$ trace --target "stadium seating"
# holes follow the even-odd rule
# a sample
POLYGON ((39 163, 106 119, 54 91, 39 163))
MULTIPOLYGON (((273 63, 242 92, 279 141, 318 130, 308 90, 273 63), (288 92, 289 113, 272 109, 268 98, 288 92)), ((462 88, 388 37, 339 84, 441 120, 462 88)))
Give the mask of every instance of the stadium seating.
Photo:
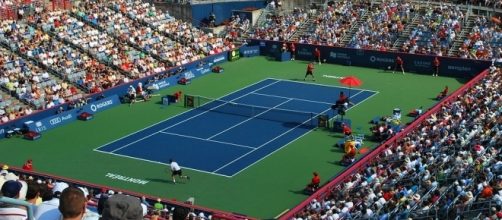
POLYGON ((393 146, 385 150, 376 158, 368 162, 367 166, 332 189, 323 200, 313 200, 296 215, 295 219, 388 219, 392 218, 407 219, 427 219, 431 218, 450 219, 460 215, 470 218, 492 215, 501 210, 489 210, 502 202, 500 195, 501 189, 498 183, 502 180, 502 172, 500 146, 502 142, 501 128, 496 122, 500 117, 498 101, 502 76, 500 69, 496 69, 478 83, 467 89, 466 94, 460 94, 454 99, 445 103, 439 111, 432 114, 417 128, 406 134, 393 146))
MULTIPOLYGON (((30 18, 17 21, 2 19, 0 23, 0 87, 0 123, 6 123, 39 110, 51 107, 84 97, 148 75, 157 75, 162 78, 170 67, 183 65, 210 55, 234 49, 232 40, 243 36, 249 31, 252 38, 377 50, 390 50, 411 53, 502 61, 502 36, 498 22, 487 17, 469 15, 464 8, 449 5, 419 8, 416 3, 402 3, 383 1, 371 5, 358 1, 338 1, 325 9, 313 10, 297 8, 290 13, 275 12, 266 15, 257 27, 251 28, 248 20, 233 19, 228 25, 225 38, 207 34, 185 21, 178 20, 147 2, 118 0, 110 2, 86 0, 70 11, 46 11, 36 10, 30 18), (462 42, 456 49, 455 42, 462 42)), ((429 117, 424 123, 386 150, 351 178, 331 189, 330 194, 321 200, 313 200, 296 215, 295 219, 364 219, 390 217, 424 219, 434 216, 444 219, 457 216, 485 215, 487 207, 502 206, 501 188, 497 184, 502 178, 501 151, 502 140, 500 124, 493 119, 500 119, 500 84, 502 77, 499 68, 469 89, 464 95, 446 103, 444 107, 429 117), (496 190, 491 197, 487 197, 484 190, 490 186, 496 190)), ((0 10, 9 14, 0 14, 1 18, 11 18, 16 9, 10 0, 0 10)), ((161 218, 168 218, 172 207, 183 205, 164 200, 161 218)), ((487 6, 501 8, 500 1, 486 0, 479 3, 487 6)), ((194 210, 192 215, 210 216, 210 210, 194 210)), ((40 175, 41 182, 48 179, 40 175)), ((148 213, 153 214, 153 207, 148 213)))

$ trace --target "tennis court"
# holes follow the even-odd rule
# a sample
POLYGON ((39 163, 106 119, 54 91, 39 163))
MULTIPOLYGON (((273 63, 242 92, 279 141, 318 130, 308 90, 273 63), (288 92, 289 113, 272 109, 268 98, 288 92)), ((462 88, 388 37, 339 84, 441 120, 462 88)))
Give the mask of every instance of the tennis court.
MULTIPOLYGON (((176 160, 185 168, 228 177, 233 176, 304 135, 316 127, 318 115, 325 114, 332 118, 335 113, 331 110, 331 106, 336 100, 340 91, 348 92, 348 88, 269 78, 246 87, 215 100, 196 96, 190 102, 196 108, 160 122, 95 149, 100 152, 157 163, 166 164, 172 158, 176 160)), ((351 88, 351 101, 355 106, 376 94, 376 92, 351 88)))

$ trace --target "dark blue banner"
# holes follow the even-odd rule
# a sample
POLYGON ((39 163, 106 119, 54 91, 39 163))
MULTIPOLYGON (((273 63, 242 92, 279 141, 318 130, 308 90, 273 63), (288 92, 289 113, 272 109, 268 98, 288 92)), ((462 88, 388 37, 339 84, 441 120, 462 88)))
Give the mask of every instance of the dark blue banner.
MULTIPOLYGON (((303 60, 314 61, 313 51, 317 47, 321 53, 321 60, 324 62, 335 64, 383 69, 394 68, 396 58, 398 55, 404 60, 404 71, 424 74, 433 74, 433 68, 432 63, 435 56, 422 55, 402 53, 384 52, 380 51, 324 46, 318 45, 296 44, 296 59, 303 60)), ((466 59, 447 57, 439 57, 440 63, 440 71, 439 75, 447 76, 471 78, 473 76, 486 69, 491 65, 491 61, 466 59)), ((261 40, 248 40, 248 45, 253 46, 260 46, 261 55, 276 57, 282 46, 282 42, 261 40)))
POLYGON ((260 47, 258 46, 242 46, 240 49, 240 55, 243 57, 251 57, 260 55, 260 47))
POLYGON ((83 111, 86 112, 93 114, 109 109, 118 105, 121 104, 119 99, 118 95, 112 95, 114 96, 104 98, 94 102, 86 105, 83 107, 83 111))
POLYGON ((64 125, 77 120, 79 114, 85 112, 93 114, 103 111, 120 104, 119 100, 118 95, 112 95, 114 96, 104 98, 94 102, 86 105, 81 108, 74 109, 66 111, 62 113, 49 117, 36 121, 29 121, 25 123, 30 131, 42 132, 64 125))

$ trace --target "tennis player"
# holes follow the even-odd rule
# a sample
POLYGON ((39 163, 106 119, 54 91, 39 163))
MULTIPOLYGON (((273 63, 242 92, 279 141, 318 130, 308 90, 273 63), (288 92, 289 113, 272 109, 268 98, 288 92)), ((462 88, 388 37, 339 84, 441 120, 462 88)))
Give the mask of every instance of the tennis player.
POLYGON ((171 175, 173 183, 176 184, 176 178, 174 177, 178 176, 183 179, 190 179, 190 177, 185 175, 182 175, 182 170, 180 166, 179 166, 177 162, 176 162, 172 159, 170 159, 169 162, 170 163, 171 175))
POLYGON ((313 53, 315 61, 316 61, 320 64, 318 65, 321 65, 321 54, 320 50, 316 47, 313 53))
POLYGON ((439 72, 440 65, 440 61, 439 61, 438 57, 435 57, 434 61, 433 59, 433 63, 434 71, 432 76, 433 76, 437 77, 439 72))
POLYGON ((314 62, 310 62, 307 66, 307 70, 304 78, 304 82, 306 80, 307 76, 310 76, 308 75, 312 76, 313 81, 315 81, 315 78, 313 74, 314 66, 314 62))
POLYGON ((395 64, 393 72, 394 74, 396 70, 397 69, 399 68, 402 72, 403 76, 405 74, 403 66, 404 63, 401 57, 399 56, 397 56, 395 62, 395 64))

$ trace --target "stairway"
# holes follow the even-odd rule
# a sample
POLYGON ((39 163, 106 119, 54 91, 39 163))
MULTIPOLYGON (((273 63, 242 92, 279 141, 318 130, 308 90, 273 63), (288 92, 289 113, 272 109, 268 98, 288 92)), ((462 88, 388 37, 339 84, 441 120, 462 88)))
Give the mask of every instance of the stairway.
POLYGON ((399 51, 399 50, 406 40, 408 40, 411 33, 418 25, 420 22, 420 18, 423 16, 419 13, 421 12, 417 12, 411 20, 411 21, 406 27, 403 32, 399 35, 398 39, 395 41, 391 50, 392 51, 399 51))
POLYGON ((341 41, 340 42, 340 46, 344 46, 343 47, 347 46, 350 42, 352 38, 357 32, 363 23, 365 23, 368 19, 371 13, 366 10, 356 22, 356 24, 352 26, 348 32, 343 36, 341 41))
POLYGON ((464 41, 468 36, 471 32, 473 28, 475 19, 474 16, 469 16, 467 19, 467 20, 462 28, 461 32, 457 35, 453 42, 453 44, 448 52, 448 56, 454 56, 458 54, 459 49, 463 44, 464 41))
POLYGON ((301 23, 301 24, 294 33, 288 40, 296 42, 300 39, 301 36, 308 35, 311 33, 313 33, 316 27, 315 21, 316 16, 310 16, 305 22, 301 23))

